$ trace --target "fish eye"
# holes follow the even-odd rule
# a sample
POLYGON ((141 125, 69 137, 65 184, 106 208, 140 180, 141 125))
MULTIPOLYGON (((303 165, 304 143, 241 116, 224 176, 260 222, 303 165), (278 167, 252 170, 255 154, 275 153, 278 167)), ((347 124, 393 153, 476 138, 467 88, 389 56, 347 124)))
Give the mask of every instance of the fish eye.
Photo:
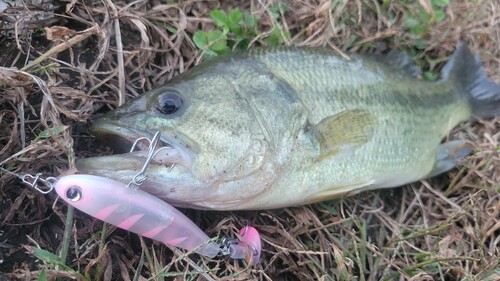
POLYGON ((66 194, 67 197, 70 201, 75 202, 80 200, 82 196, 82 191, 80 187, 76 186, 72 186, 67 189, 66 194))
POLYGON ((167 91, 159 96, 158 98, 158 102, 157 109, 162 113, 168 115, 172 114, 176 112, 180 109, 183 104, 183 100, 182 99, 179 95, 178 93, 171 91, 167 91))

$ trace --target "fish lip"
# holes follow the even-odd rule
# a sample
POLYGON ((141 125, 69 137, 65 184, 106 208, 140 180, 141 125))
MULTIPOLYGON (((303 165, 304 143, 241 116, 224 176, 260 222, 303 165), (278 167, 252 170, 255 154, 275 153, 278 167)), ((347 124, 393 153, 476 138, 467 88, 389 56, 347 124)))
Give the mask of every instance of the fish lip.
POLYGON ((107 120, 101 120, 103 119, 97 121, 91 126, 90 130, 91 134, 95 136, 101 142, 113 148, 115 152, 122 153, 129 153, 133 143, 140 137, 148 137, 149 134, 146 132, 142 132, 125 127, 113 124, 107 120))
MULTIPOLYGON (((131 150, 133 144, 140 138, 147 138, 150 140, 153 138, 154 134, 144 130, 136 129, 114 124, 111 120, 105 119, 100 119, 93 124, 90 129, 91 133, 102 142, 112 147, 116 154, 120 154, 124 155, 133 153, 131 150)), ((180 164, 185 167, 190 169, 193 163, 193 152, 187 148, 165 136, 161 135, 156 147, 157 152, 161 148, 168 147, 176 151, 180 156, 179 163, 175 162, 175 164, 180 164)), ((134 152, 136 150, 142 151, 149 150, 149 143, 145 140, 138 142, 134 148, 134 152)), ((161 164, 165 165, 165 162, 152 160, 151 164, 161 164)))

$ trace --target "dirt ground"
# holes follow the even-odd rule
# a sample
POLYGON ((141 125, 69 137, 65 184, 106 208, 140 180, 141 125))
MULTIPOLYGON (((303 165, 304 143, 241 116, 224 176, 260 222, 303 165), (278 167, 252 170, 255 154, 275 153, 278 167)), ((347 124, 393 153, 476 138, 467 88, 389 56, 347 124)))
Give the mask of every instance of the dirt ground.
POLYGON ((500 1, 439 0, 399 1, 383 0, 198 1, 144 0, 128 1, 0 0, 0 166, 11 173, 0 171, 0 280, 264 280, 500 280, 500 120, 472 120, 457 127, 447 138, 466 140, 474 146, 474 153, 461 162, 459 167, 444 175, 398 188, 368 192, 349 198, 307 206, 265 211, 219 212, 183 211, 211 237, 232 233, 247 222, 260 230, 263 240, 262 261, 255 269, 231 260, 202 258, 195 254, 187 255, 161 244, 106 225, 78 211, 73 212, 52 193, 44 195, 22 183, 13 173, 20 175, 42 173, 44 177, 75 173, 75 159, 111 153, 110 148, 99 145, 87 131, 92 120, 136 96, 165 83, 174 76, 202 62, 204 58, 229 51, 260 46, 291 45, 332 48, 340 53, 357 52, 383 53, 396 48, 407 51, 424 71, 422 79, 436 79, 440 69, 460 41, 465 41, 480 57, 490 78, 500 83, 500 1))

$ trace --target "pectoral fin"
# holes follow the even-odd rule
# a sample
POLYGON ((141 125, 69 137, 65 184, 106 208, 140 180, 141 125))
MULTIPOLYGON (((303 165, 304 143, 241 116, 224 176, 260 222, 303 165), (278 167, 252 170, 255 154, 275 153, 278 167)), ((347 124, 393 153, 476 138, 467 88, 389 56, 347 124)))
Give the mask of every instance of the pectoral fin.
POLYGON ((353 151, 369 141, 372 137, 375 123, 375 117, 370 112, 363 110, 347 110, 333 116, 328 117, 319 122, 313 129, 313 134, 320 146, 320 154, 317 160, 321 160, 339 153, 349 151, 353 151))
POLYGON ((442 144, 438 147, 436 155, 436 161, 432 170, 427 177, 432 177, 448 171, 455 167, 460 159, 461 159, 468 155, 472 152, 472 147, 464 141, 450 141, 442 144))

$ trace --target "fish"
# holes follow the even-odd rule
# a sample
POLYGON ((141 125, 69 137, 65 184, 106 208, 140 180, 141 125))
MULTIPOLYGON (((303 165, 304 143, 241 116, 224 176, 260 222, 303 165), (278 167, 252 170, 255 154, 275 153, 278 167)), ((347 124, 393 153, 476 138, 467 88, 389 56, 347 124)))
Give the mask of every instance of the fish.
MULTIPOLYGON (((267 49, 257 48, 220 56, 205 62, 173 78, 164 85, 142 95, 96 120, 90 128, 92 134, 118 151, 127 151, 136 139, 161 132, 159 147, 167 147, 153 159, 147 171, 148 179, 141 185, 142 189, 178 207, 211 210, 255 210, 280 208, 309 204, 353 195, 369 190, 397 187, 447 172, 472 152, 472 146, 464 140, 442 141, 456 125, 473 117, 488 119, 500 115, 500 85, 488 79, 478 57, 464 44, 459 44, 442 70, 440 79, 433 82, 419 79, 419 72, 409 56, 396 51, 381 56, 353 54, 347 59, 328 49, 285 47, 267 49)), ((80 159, 76 166, 81 172, 108 177, 126 184, 142 166, 147 156, 147 148, 132 152, 80 159)))

